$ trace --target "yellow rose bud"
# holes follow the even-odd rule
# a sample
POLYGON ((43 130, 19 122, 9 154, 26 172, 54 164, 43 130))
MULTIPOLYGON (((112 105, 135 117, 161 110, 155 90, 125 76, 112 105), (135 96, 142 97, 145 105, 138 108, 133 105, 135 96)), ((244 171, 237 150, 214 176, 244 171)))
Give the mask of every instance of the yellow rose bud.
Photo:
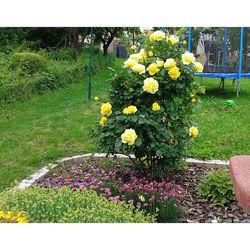
POLYGON ((174 80, 177 80, 179 78, 180 74, 179 68, 178 67, 175 67, 171 68, 168 72, 168 74, 170 77, 171 78, 174 80))
POLYGON ((197 72, 203 72, 203 65, 201 63, 197 62, 195 62, 194 65, 197 72))
POLYGON ((186 40, 183 40, 182 43, 184 46, 187 44, 186 40))
POLYGON ((152 110, 155 111, 159 111, 160 109, 160 105, 156 102, 155 101, 152 105, 152 110))
POLYGON ((150 36, 150 40, 153 41, 153 40, 156 41, 160 41, 164 39, 165 37, 165 33, 161 31, 157 31, 153 32, 150 36))
POLYGON ((148 54, 151 58, 153 55, 154 55, 152 51, 149 51, 148 54))
POLYGON ((156 60, 156 63, 158 67, 162 67, 164 65, 164 61, 162 60, 156 60))
POLYGON ((139 61, 141 62, 145 62, 143 61, 147 58, 147 54, 145 50, 143 49, 141 49, 139 53, 140 57, 139 61))
POLYGON ((169 138, 167 141, 168 142, 166 143, 170 145, 174 143, 174 139, 173 138, 169 138))
POLYGON ((141 64, 137 63, 139 64, 134 65, 131 69, 135 72, 140 73, 138 74, 142 74, 146 72, 145 70, 145 66, 141 64))
POLYGON ((130 48, 133 50, 135 50, 137 48, 136 45, 132 45, 130 48))
POLYGON ((194 98, 192 98, 191 103, 194 104, 198 101, 194 98))
POLYGON ((139 61, 141 59, 141 55, 139 54, 131 54, 129 58, 134 60, 139 61))
POLYGON ((170 35, 167 40, 168 42, 169 40, 172 45, 179 42, 179 37, 174 35, 170 35))
POLYGON ((147 71, 148 71, 150 75, 155 75, 158 71, 159 73, 159 70, 156 63, 153 63, 149 65, 147 69, 147 71))
POLYGON ((102 126, 104 126, 105 122, 106 124, 107 118, 108 117, 103 116, 100 120, 99 124, 102 126))
POLYGON ((152 78, 146 78, 144 81, 143 89, 144 91, 149 93, 154 94, 158 91, 159 86, 158 81, 151 77, 152 78))
POLYGON ((182 55, 182 60, 183 64, 189 65, 190 64, 195 62, 195 58, 193 54, 194 53, 191 53, 187 51, 183 54, 182 55))
POLYGON ((176 62, 173 58, 169 58, 169 60, 168 58, 164 64, 164 68, 166 68, 168 70, 176 66, 176 62))
POLYGON ((192 137, 197 137, 197 136, 199 132, 197 128, 197 127, 192 126, 189 130, 189 136, 192 137))
POLYGON ((205 90, 206 91, 205 87, 199 87, 197 91, 197 93, 201 94, 205 94, 205 90))
POLYGON ((126 129, 122 135, 121 136, 122 143, 130 145, 133 145, 138 136, 137 135, 135 131, 136 130, 129 128, 131 129, 126 129))
POLYGON ((112 105, 108 102, 103 104, 102 103, 101 110, 101 114, 104 115, 110 116, 112 113, 112 105))
POLYGON ((97 96, 95 96, 94 99, 94 101, 99 101, 99 97, 97 96))
POLYGON ((127 114, 126 115, 135 113, 136 111, 137 113, 137 107, 132 105, 129 106, 123 109, 123 114, 127 114))
POLYGON ((145 202, 145 199, 143 195, 140 195, 139 198, 142 202, 145 202))
POLYGON ((136 60, 130 58, 125 61, 124 62, 124 67, 127 68, 131 68, 132 67, 138 63, 136 60))

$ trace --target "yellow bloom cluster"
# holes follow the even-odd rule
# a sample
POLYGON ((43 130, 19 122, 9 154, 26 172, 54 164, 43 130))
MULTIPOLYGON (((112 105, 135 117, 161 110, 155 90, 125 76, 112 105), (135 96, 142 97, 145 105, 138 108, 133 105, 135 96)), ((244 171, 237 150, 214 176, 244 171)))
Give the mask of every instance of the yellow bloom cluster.
POLYGON ((136 111, 137 113, 137 107, 132 105, 129 106, 123 109, 123 114, 127 114, 126 115, 135 113, 136 111))
POLYGON ((169 58, 169 60, 168 58, 164 64, 164 68, 169 69, 167 70, 171 69, 171 68, 176 66, 176 62, 173 58, 169 58))
POLYGON ((150 40, 153 41, 153 40, 156 41, 160 41, 164 39, 165 37, 165 33, 161 31, 157 31, 153 32, 150 36, 150 40))
POLYGON ((180 75, 180 71, 178 67, 174 66, 176 67, 172 67, 168 72, 168 74, 173 80, 177 80, 178 79, 180 75))
POLYGON ((144 81, 143 89, 144 91, 149 93, 154 94, 158 91, 159 86, 158 81, 151 77, 150 78, 146 78, 144 81))
POLYGON ((16 213, 10 211, 6 212, 5 212, 2 210, 0 210, 0 223, 28 223, 28 218, 27 220, 25 212, 21 211, 16 213))
POLYGON ((138 74, 142 74, 146 72, 145 70, 145 66, 141 64, 138 63, 134 65, 131 69, 135 72, 140 73, 138 74))
POLYGON ((129 58, 125 61, 124 62, 124 67, 126 68, 130 68, 137 64, 138 62, 136 60, 129 58))
POLYGON ((197 128, 197 127, 192 126, 189 130, 189 136, 192 137, 197 137, 197 136, 199 132, 197 128))
POLYGON ((112 106, 108 101, 107 103, 103 103, 101 107, 101 114, 103 115, 110 116, 112 113, 112 106))
POLYGON ((122 143, 128 144, 129 145, 133 145, 138 136, 137 135, 135 131, 136 130, 129 128, 131 129, 126 129, 122 135, 121 134, 122 143))
POLYGON ((100 120, 99 124, 102 126, 104 126, 105 122, 106 124, 107 118, 108 117, 103 116, 100 120))
POLYGON ((172 45, 179 42, 179 37, 174 35, 170 35, 167 39, 168 42, 169 40, 172 45))
POLYGON ((187 51, 183 54, 182 55, 182 60, 183 64, 189 65, 190 64, 195 62, 195 58, 193 54, 194 53, 191 53, 187 51))
POLYGON ((203 72, 203 65, 201 63, 197 62, 195 62, 194 65, 197 72, 203 72))
POLYGON ((137 62, 141 59, 141 55, 139 54, 131 54, 129 58, 137 61, 137 62))
POLYGON ((159 72, 158 66, 157 63, 154 63, 150 64, 147 68, 147 70, 151 76, 154 75, 159 72))
POLYGON ((156 102, 155 101, 152 105, 152 110, 155 111, 159 111, 160 109, 160 105, 156 102))

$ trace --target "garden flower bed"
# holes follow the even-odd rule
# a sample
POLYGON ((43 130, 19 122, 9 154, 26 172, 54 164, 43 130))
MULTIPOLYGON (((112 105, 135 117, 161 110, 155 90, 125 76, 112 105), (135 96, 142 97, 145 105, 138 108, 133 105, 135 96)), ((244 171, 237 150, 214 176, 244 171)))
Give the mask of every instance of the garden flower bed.
POLYGON ((229 223, 250 222, 250 214, 245 212, 238 204, 236 200, 228 203, 223 206, 216 205, 207 199, 202 199, 197 196, 196 187, 200 180, 206 173, 215 170, 213 167, 192 165, 186 170, 170 172, 167 177, 156 180, 151 180, 143 171, 131 170, 130 161, 123 159, 118 160, 89 158, 81 162, 66 164, 61 164, 35 183, 36 186, 57 189, 61 188, 66 186, 73 190, 83 189, 85 188, 95 190, 99 195, 103 196, 109 200, 114 200, 118 202, 124 201, 128 204, 132 204, 137 208, 152 214, 160 213, 158 208, 160 201, 168 201, 168 208, 164 210, 165 214, 159 216, 158 222, 207 223, 229 223))

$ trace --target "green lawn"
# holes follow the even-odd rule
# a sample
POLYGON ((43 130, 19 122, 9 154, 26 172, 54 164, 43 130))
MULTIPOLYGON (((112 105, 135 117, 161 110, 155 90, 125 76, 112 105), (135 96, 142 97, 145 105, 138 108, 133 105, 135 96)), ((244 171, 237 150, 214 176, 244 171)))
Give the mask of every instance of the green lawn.
MULTIPOLYGON (((207 94, 201 98, 201 108, 196 110, 195 115, 195 119, 199 128, 200 135, 194 142, 194 147, 192 150, 192 157, 211 159, 227 159, 236 154, 250 154, 250 79, 241 79, 241 93, 240 97, 236 98, 236 87, 232 85, 232 81, 227 79, 225 86, 225 91, 221 91, 218 89, 219 83, 219 79, 204 78, 202 84, 207 90, 207 94), (223 102, 228 99, 235 100, 235 105, 233 108, 225 109, 223 102)), ((196 80, 200 83, 200 78, 196 80)))
MULTIPOLYGON (((0 191, 3 189, 12 185, 15 180, 19 181, 32 173, 49 162, 51 162, 61 157, 95 151, 95 146, 94 139, 90 137, 90 131, 98 123, 99 104, 87 101, 87 78, 82 81, 69 86, 63 89, 59 89, 41 96, 37 96, 23 102, 16 102, 5 106, 0 109, 0 191)), ((236 98, 236 90, 228 83, 226 86, 226 91, 223 95, 213 88, 218 87, 218 79, 203 79, 203 83, 207 88, 207 95, 202 97, 202 107, 196 111, 195 118, 200 131, 200 136, 195 140, 192 152, 192 157, 203 158, 211 158, 228 159, 231 155, 238 154, 250 154, 250 114, 249 110, 250 102, 250 80, 246 80, 242 81, 242 94, 240 98, 236 98), (236 105, 234 109, 226 110, 223 107, 223 100, 231 98, 236 101, 236 105)), ((93 96, 97 95, 102 98, 106 96, 109 86, 107 79, 111 77, 108 69, 93 77, 93 96)), ((121 60, 116 63, 120 64, 121 60)))

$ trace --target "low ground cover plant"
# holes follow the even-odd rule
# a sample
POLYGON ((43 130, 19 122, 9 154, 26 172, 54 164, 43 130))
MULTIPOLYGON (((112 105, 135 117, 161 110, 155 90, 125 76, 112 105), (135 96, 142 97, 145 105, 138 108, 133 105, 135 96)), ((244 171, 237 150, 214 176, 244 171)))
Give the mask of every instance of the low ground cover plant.
POLYGON ((105 170, 101 167, 94 165, 92 165, 86 169, 81 168, 73 171, 65 171, 65 168, 61 173, 56 172, 43 180, 38 182, 36 186, 57 189, 65 187, 69 187, 71 190, 86 189, 84 188, 95 190, 100 195, 111 201, 125 202, 134 206, 139 209, 156 216, 158 222, 175 222, 178 217, 181 216, 181 211, 178 207, 178 204, 182 196, 182 188, 178 185, 176 185, 172 182, 167 181, 162 178, 157 180, 153 180, 142 174, 138 175, 138 172, 128 171, 105 170))
POLYGON ((202 198, 206 198, 212 201, 212 202, 221 206, 224 206, 225 204, 235 200, 235 196, 232 182, 228 170, 222 168, 217 170, 208 173, 201 179, 197 186, 197 195, 202 198))
POLYGON ((32 222, 55 223, 142 223, 155 222, 155 218, 151 215, 147 215, 141 211, 136 210, 133 206, 120 202, 107 200, 105 197, 98 196, 94 190, 84 190, 80 189, 73 191, 70 188, 66 187, 56 190, 49 188, 34 187, 29 189, 23 190, 10 191, 0 194, 0 204, 4 209, 14 211, 24 211, 32 222))

